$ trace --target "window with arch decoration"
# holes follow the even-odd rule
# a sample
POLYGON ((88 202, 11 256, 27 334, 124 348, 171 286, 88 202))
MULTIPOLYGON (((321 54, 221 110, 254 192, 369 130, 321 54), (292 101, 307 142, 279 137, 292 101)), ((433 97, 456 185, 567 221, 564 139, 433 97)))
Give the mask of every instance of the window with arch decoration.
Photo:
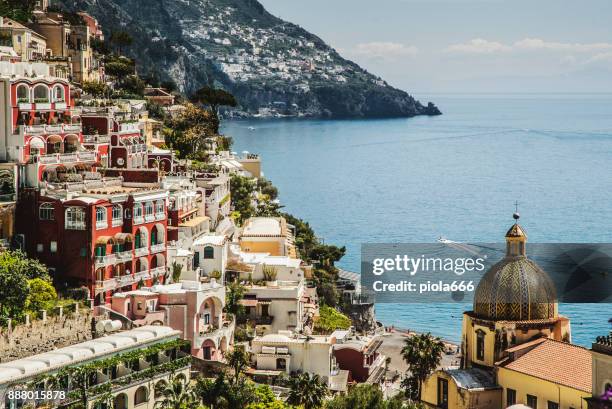
POLYGON ((17 86, 16 92, 17 102, 20 103, 26 103, 30 102, 30 94, 29 96, 30 91, 29 87, 25 84, 21 84, 17 86))
POLYGON ((148 401, 148 391, 146 387, 144 386, 140 386, 136 391, 134 397, 134 405, 138 405, 144 403, 148 401))
POLYGON ((123 218, 122 213, 122 206, 120 205, 114 205, 112 209, 112 217, 113 225, 116 225, 122 222, 123 218))
POLYGON ((61 86, 58 85, 53 88, 53 96, 54 102, 65 102, 64 92, 64 88, 61 86))
POLYGON ((33 88, 34 103, 48 103, 49 101, 49 90, 47 86, 42 84, 38 85, 33 88))
POLYGON ((151 202, 146 202, 145 205, 145 216, 148 216, 153 215, 153 203, 151 202))
POLYGON ((55 220, 54 213, 54 207, 52 203, 44 203, 40 205, 39 210, 39 219, 42 220, 55 220))
POLYGON ((104 207, 96 207, 96 227, 99 228, 106 228, 107 226, 107 209, 104 207))
POLYGON ((66 209, 65 228, 68 230, 85 230, 85 221, 86 217, 84 208, 80 207, 70 207, 66 209))
POLYGON ((206 246, 205 248, 204 246, 203 258, 206 259, 214 259, 214 248, 211 246, 206 246))

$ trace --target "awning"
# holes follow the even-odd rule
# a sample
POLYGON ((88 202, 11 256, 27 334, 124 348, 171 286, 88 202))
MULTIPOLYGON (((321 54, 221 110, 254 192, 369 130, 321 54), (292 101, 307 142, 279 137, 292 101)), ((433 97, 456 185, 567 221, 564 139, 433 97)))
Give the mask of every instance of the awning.
POLYGON ((96 240, 96 244, 113 244, 115 241, 112 236, 101 236, 96 240))
POLYGON ((30 141, 30 148, 41 149, 45 148, 45 143, 39 138, 32 138, 30 141))
POLYGON ((238 302, 242 305, 248 307, 256 307, 258 303, 259 302, 255 299, 242 299, 238 302))
POLYGON ((132 242, 133 240, 133 236, 129 233, 118 233, 113 237, 115 238, 117 242, 122 244, 126 242, 132 242))

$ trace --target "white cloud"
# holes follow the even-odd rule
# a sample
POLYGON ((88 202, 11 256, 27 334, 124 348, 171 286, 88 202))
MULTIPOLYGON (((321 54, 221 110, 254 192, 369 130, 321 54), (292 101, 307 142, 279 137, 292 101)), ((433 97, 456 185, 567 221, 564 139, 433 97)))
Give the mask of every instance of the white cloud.
POLYGON ((602 42, 596 43, 573 43, 551 42, 536 38, 526 38, 515 42, 511 44, 505 44, 498 42, 478 38, 470 40, 466 43, 452 44, 444 50, 453 53, 476 54, 483 54, 504 53, 522 51, 542 51, 546 50, 553 51, 583 53, 604 52, 612 49, 612 43, 606 43, 602 42))
POLYGON ((359 44, 349 52, 354 55, 378 58, 394 58, 404 56, 415 56, 419 51, 417 47, 393 42, 370 42, 359 44))
POLYGON ((474 54, 488 54, 500 52, 509 50, 509 47, 502 44, 502 43, 485 40, 486 39, 477 38, 469 41, 469 42, 461 44, 455 44, 448 47, 445 51, 452 52, 474 54))

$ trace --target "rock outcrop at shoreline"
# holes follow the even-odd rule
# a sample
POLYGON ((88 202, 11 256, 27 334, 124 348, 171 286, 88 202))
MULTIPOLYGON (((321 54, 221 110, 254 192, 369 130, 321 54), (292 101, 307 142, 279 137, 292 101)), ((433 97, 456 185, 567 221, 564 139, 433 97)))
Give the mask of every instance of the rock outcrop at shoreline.
POLYGON ((57 3, 70 10, 85 10, 97 18, 102 25, 108 39, 113 31, 128 31, 134 42, 123 50, 137 61, 137 68, 141 76, 174 81, 182 93, 190 94, 202 86, 212 83, 233 93, 237 98, 240 106, 228 115, 242 117, 266 117, 285 116, 331 118, 384 118, 442 114, 433 104, 423 105, 406 92, 393 87, 380 78, 341 56, 321 39, 300 27, 271 15, 257 0, 201 0, 179 1, 105 0, 58 0, 57 3))

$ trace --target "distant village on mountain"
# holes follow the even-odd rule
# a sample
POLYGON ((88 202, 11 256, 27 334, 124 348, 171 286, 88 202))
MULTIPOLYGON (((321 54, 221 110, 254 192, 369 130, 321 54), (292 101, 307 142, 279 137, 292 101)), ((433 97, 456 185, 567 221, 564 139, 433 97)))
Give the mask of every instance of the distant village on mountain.
POLYGON ((239 106, 228 113, 234 117, 280 117, 285 116, 306 117, 344 118, 409 117, 419 115, 437 115, 441 113, 434 104, 424 105, 405 92, 392 87, 379 77, 368 72, 352 62, 345 59, 319 38, 296 25, 282 20, 268 13, 259 2, 251 0, 198 0, 148 3, 146 8, 138 1, 89 0, 63 1, 64 8, 75 10, 85 10, 100 21, 107 35, 119 30, 126 30, 134 40, 126 49, 126 54, 136 59, 141 76, 157 77, 161 81, 170 80, 177 84, 177 90, 188 94, 206 84, 226 89, 236 96, 239 106))

